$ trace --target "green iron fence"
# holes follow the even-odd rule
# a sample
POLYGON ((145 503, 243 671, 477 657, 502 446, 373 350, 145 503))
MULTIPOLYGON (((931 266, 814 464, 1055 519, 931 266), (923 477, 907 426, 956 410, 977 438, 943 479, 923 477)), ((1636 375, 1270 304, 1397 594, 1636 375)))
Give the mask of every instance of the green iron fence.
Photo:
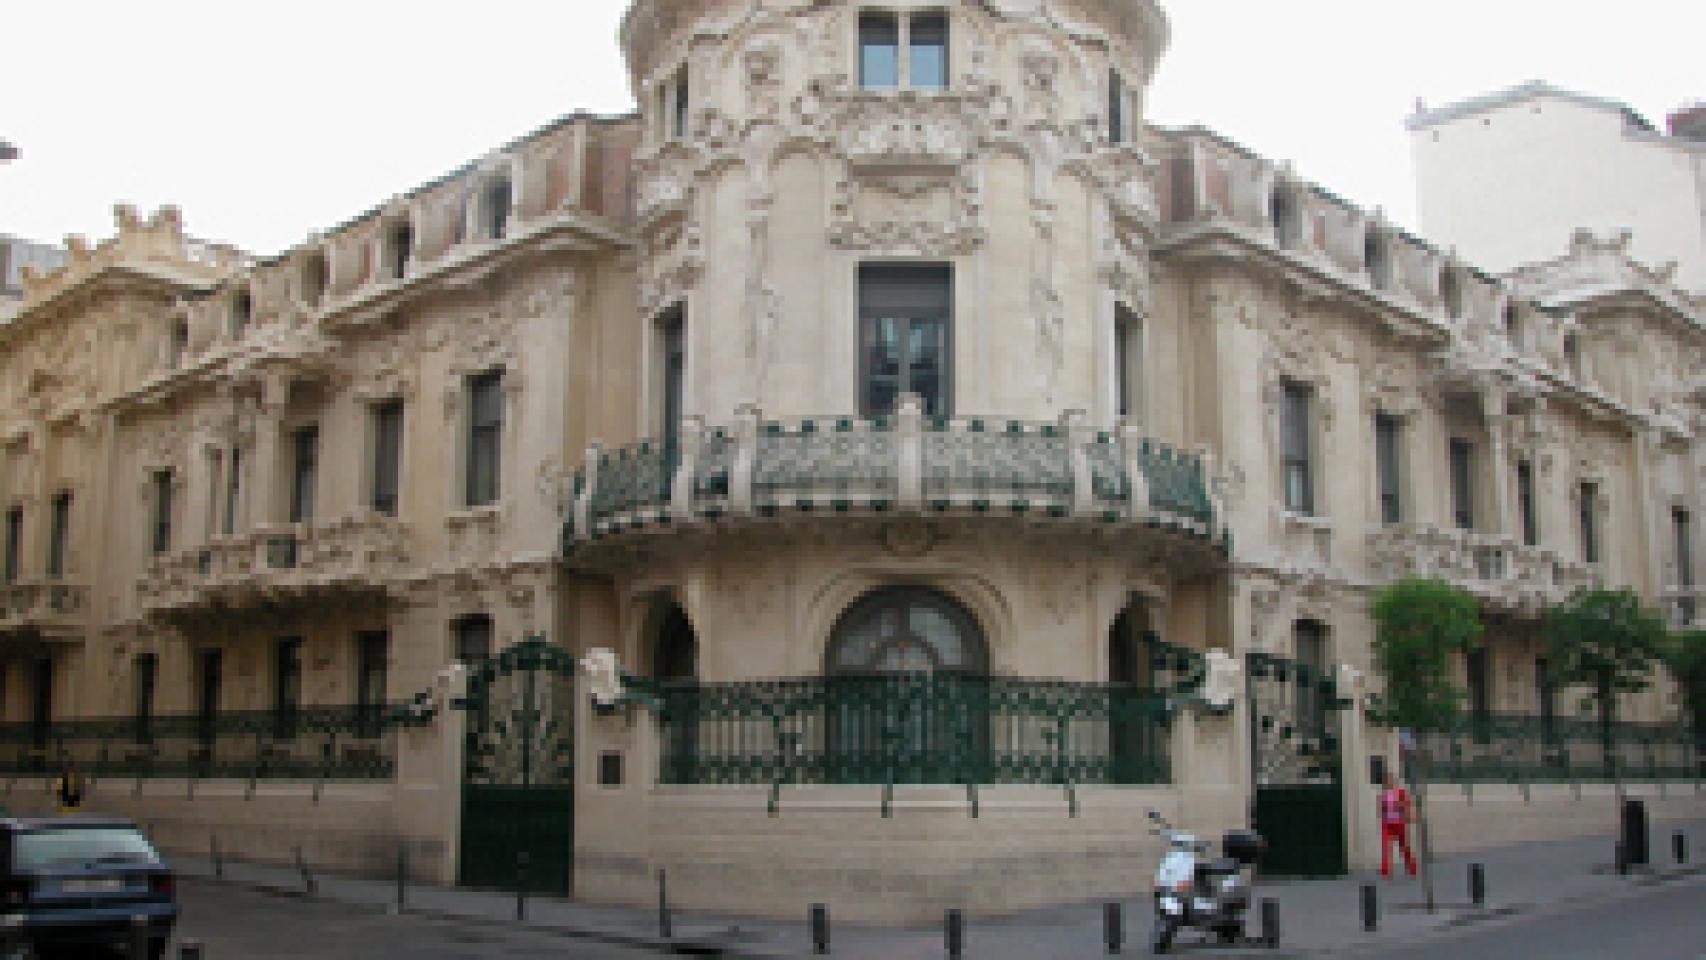
POLYGON ((1169 782, 1166 695, 1134 686, 937 673, 841 676, 725 683, 676 683, 660 685, 662 753, 660 779, 667 784, 1149 784, 1169 782))
POLYGON ((1418 733, 1417 750, 1426 763, 1428 779, 1443 782, 1550 782, 1627 779, 1674 780, 1706 777, 1706 757, 1687 725, 1587 719, 1551 718, 1525 715, 1493 714, 1481 717, 1467 716, 1449 728, 1418 733))
POLYGON ((397 728, 403 724, 404 711, 394 706, 301 707, 290 711, 225 712, 209 717, 194 714, 57 720, 45 727, 30 723, 0 723, 0 775, 52 775, 74 761, 81 773, 94 777, 367 781, 391 779, 395 772, 397 728))

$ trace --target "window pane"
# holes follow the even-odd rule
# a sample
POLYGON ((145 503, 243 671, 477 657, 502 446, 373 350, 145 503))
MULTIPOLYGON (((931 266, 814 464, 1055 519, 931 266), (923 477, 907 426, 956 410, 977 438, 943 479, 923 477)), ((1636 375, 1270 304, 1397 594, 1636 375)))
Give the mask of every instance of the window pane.
POLYGON ((920 14, 913 17, 910 23, 909 52, 910 86, 914 88, 941 89, 947 87, 948 63, 948 22, 945 14, 920 14))
POLYGON ((1591 563, 1599 562, 1596 509, 1597 485, 1590 482, 1583 482, 1579 488, 1580 516, 1580 531, 1584 561, 1591 563))
POLYGON ((399 481, 403 407, 401 401, 391 401, 375 408, 374 488, 372 494, 372 506, 376 511, 393 515, 397 508, 399 481))
POLYGON ((470 615, 457 621, 456 630, 456 659, 465 664, 477 664, 489 658, 491 654, 492 638, 492 623, 487 615, 470 615))
POLYGON ((317 450, 318 432, 317 427, 306 427, 293 432, 293 460, 292 483, 289 522, 300 523, 310 520, 313 515, 317 465, 317 450))
POLYGON ((949 411, 949 359, 947 348, 951 303, 951 271, 941 264, 862 264, 859 276, 859 310, 863 332, 863 414, 873 416, 892 413, 900 391, 919 393, 929 414, 946 415, 949 411))
POLYGON ((470 383, 470 429, 467 453, 467 505, 476 506, 495 503, 499 491, 501 428, 503 416, 503 404, 501 372, 474 377, 470 383))
POLYGON ((154 478, 152 549, 155 554, 162 554, 170 550, 173 503, 172 505, 172 474, 170 470, 155 471, 154 478))
POLYGON ((1401 522, 1402 517, 1399 469, 1399 423, 1395 418, 1384 415, 1376 415, 1377 468, 1382 521, 1389 524, 1401 522))
POLYGON ((22 508, 15 507, 8 510, 6 516, 4 571, 4 578, 7 583, 13 582, 18 578, 23 518, 22 508))
POLYGON ((1452 498, 1455 523, 1458 528, 1466 530, 1473 529, 1474 521, 1472 475, 1473 449, 1469 441, 1453 438, 1449 447, 1452 498))
POLYGON ((1108 116, 1109 142, 1115 144, 1124 143, 1124 87, 1120 75, 1114 71, 1108 71, 1108 116))
POLYGON ((1282 384, 1281 423, 1281 435, 1284 494, 1287 510, 1307 514, 1313 512, 1312 480, 1312 467, 1310 457, 1310 390, 1299 383, 1287 381, 1282 384))
POLYGON ((920 320, 910 324, 909 333, 907 390, 920 396, 926 415, 939 416, 947 414, 944 392, 944 371, 946 363, 946 323, 934 320, 920 320))
POLYGON ((899 34, 897 16, 887 13, 866 13, 861 15, 859 23, 860 57, 860 83, 863 88, 891 88, 898 85, 898 56, 899 34))
POLYGON ((1691 514, 1685 509, 1673 509, 1673 521, 1675 544, 1675 559, 1678 585, 1687 587, 1694 585, 1692 545, 1691 514))
POLYGON ((229 471, 226 481, 226 497, 223 528, 223 533, 228 535, 234 533, 241 483, 241 467, 242 463, 240 448, 235 447, 231 448, 229 471))
POLYGON ((1524 460, 1517 463, 1517 482, 1520 518, 1522 526, 1523 541, 1526 545, 1533 546, 1538 544, 1538 527, 1532 466, 1529 461, 1524 460))
POLYGON ((690 93, 688 75, 684 66, 676 78, 674 93, 673 135, 679 138, 686 137, 690 112, 690 93))

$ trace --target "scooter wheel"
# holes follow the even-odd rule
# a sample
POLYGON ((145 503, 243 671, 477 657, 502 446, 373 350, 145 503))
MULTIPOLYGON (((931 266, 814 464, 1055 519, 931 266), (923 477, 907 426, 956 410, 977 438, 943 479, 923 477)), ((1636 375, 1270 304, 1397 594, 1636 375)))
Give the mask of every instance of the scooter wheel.
POLYGON ((1154 928, 1151 947, 1154 954, 1166 954, 1171 948, 1176 930, 1175 924, 1169 920, 1158 918, 1154 928))

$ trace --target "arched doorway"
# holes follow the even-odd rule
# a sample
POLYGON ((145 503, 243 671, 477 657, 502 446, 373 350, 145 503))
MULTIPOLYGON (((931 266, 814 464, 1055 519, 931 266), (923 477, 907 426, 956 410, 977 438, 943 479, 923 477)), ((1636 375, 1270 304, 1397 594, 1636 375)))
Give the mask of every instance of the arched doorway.
POLYGON ((651 676, 663 689, 669 711, 675 718, 664 729, 662 745, 662 774, 666 782, 694 782, 700 760, 699 689, 696 681, 699 674, 697 635, 685 611, 675 600, 663 598, 653 608, 649 630, 649 663, 651 676))
POLYGON ((698 676, 698 647, 696 634, 684 610, 675 602, 667 601, 655 613, 651 641, 650 658, 652 678, 659 681, 691 680, 698 676))
POLYGON ((937 590, 910 586, 881 588, 865 595, 849 607, 834 627, 825 654, 825 765, 830 782, 965 783, 988 782, 991 732, 988 648, 976 619, 955 599, 937 590))
POLYGON ((1153 631, 1148 600, 1133 595, 1108 628, 1106 653, 1109 691, 1108 730, 1112 782, 1146 782, 1165 751, 1165 728, 1157 723, 1154 716, 1156 635, 1153 631))

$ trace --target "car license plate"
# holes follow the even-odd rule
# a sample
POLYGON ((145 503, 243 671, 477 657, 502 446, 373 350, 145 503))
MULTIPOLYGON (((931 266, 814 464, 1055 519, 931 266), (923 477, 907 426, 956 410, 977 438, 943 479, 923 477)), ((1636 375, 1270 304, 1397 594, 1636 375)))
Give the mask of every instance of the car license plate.
POLYGON ((114 877, 75 879, 66 880, 61 883, 61 892, 68 894, 81 894, 114 893, 122 891, 125 887, 125 879, 114 877))

